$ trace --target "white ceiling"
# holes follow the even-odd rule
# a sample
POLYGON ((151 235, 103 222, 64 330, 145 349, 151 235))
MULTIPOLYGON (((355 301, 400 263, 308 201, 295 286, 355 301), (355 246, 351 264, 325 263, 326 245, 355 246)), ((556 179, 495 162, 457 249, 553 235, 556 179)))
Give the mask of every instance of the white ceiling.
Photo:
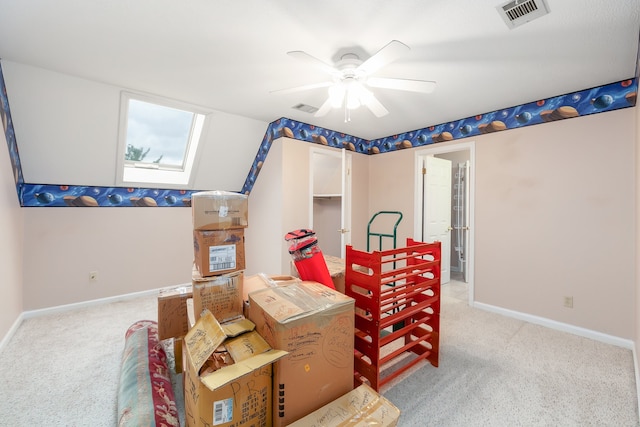
POLYGON ((266 122, 286 117, 370 140, 622 80, 635 76, 639 29, 639 0, 546 0, 551 13, 517 28, 509 30, 495 8, 504 1, 484 0, 329 0, 319 1, 299 0, 108 0, 0 0, 0 58, 153 94, 159 95, 266 122), (345 123, 343 111, 334 110, 321 119, 291 108, 299 102, 319 107, 326 98, 326 88, 290 94, 273 94, 269 91, 328 80, 323 72, 289 57, 287 51, 302 50, 326 62, 333 62, 337 53, 351 47, 371 55, 395 38, 411 47, 409 53, 379 71, 376 76, 437 80, 437 88, 431 95, 381 89, 374 92, 391 113, 379 119, 363 107, 353 112, 351 122, 345 123))

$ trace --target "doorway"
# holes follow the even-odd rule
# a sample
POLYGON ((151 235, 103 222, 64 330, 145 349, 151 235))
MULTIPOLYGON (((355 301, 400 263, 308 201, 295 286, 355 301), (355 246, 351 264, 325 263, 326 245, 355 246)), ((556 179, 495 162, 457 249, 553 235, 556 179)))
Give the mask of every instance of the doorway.
POLYGON ((319 245, 325 255, 341 258, 345 258, 345 246, 351 243, 350 223, 351 215, 351 155, 344 150, 314 149, 311 152, 311 202, 309 223, 311 228, 315 231, 319 245))
POLYGON ((429 222, 433 222, 433 212, 438 210, 427 204, 425 183, 426 179, 423 175, 423 169, 428 157, 448 160, 451 166, 449 198, 438 206, 449 211, 449 224, 439 226, 446 229, 451 234, 446 236, 451 243, 447 253, 442 255, 442 261, 447 263, 443 268, 448 276, 449 272, 453 280, 466 283, 468 291, 468 304, 473 306, 474 296, 474 200, 475 142, 469 142, 425 149, 416 151, 415 158, 415 169, 414 238, 418 240, 430 241, 439 240, 429 228, 429 222))

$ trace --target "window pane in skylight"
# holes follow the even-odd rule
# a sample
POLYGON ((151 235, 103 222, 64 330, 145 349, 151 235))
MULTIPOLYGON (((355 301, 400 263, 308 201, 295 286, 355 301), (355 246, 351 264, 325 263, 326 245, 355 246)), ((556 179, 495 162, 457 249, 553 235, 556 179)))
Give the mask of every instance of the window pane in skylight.
POLYGON ((121 95, 121 109, 116 184, 130 186, 160 186, 164 188, 180 188, 193 185, 194 171, 200 140, 206 137, 206 128, 210 120, 211 111, 182 102, 146 95, 129 93, 123 91, 121 95))
POLYGON ((147 163, 151 163, 183 169, 185 156, 189 141, 193 118, 193 113, 129 98, 127 134, 127 145, 125 155, 125 160, 147 163))

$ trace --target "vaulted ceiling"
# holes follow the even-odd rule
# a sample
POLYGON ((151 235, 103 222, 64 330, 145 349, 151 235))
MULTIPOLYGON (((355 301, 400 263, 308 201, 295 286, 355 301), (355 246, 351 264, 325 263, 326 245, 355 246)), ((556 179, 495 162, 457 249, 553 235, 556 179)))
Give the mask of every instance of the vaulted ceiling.
POLYGON ((540 9, 548 7, 548 13, 531 20, 527 14, 515 28, 508 26, 501 13, 506 2, 483 0, 329 0, 318 2, 303 0, 184 1, 152 0, 112 0, 107 2, 68 0, 0 0, 0 55, 8 91, 25 182, 34 185, 30 192, 37 194, 39 184, 80 185, 65 192, 108 194, 110 190, 92 189, 86 186, 113 187, 116 181, 119 92, 126 89, 201 106, 217 114, 204 151, 195 184, 188 189, 219 189, 239 191, 247 179, 254 178, 256 156, 269 125, 281 117, 370 141, 633 78, 637 76, 640 0, 515 0, 508 6, 522 8, 533 3, 540 9), (333 65, 345 54, 356 54, 362 62, 373 56, 394 39, 409 47, 371 75, 375 77, 436 81, 433 93, 369 88, 389 113, 379 118, 364 106, 352 111, 347 122, 344 109, 332 109, 322 117, 292 107, 302 104, 319 109, 328 97, 327 86, 301 91, 273 91, 331 81, 331 77, 319 64, 333 65), (290 55, 290 51, 305 51, 303 62, 290 55))
POLYGON ((352 0, 304 1, 296 0, 191 1, 143 0, 81 1, 73 0, 0 0, 0 58, 192 103, 266 122, 286 117, 369 140, 634 77, 638 45, 639 2, 635 0, 546 0, 550 13, 510 30, 496 8, 506 2, 485 0, 352 0), (354 52, 365 60, 392 40, 399 40, 411 49, 374 74, 379 77, 432 80, 438 82, 434 93, 426 94, 375 88, 374 94, 390 113, 378 119, 364 107, 354 110, 348 123, 343 110, 335 109, 322 118, 291 108, 300 103, 320 108, 327 96, 326 88, 283 94, 269 93, 274 90, 327 81, 329 76, 322 70, 287 56, 288 51, 301 50, 332 65, 341 53, 354 52))

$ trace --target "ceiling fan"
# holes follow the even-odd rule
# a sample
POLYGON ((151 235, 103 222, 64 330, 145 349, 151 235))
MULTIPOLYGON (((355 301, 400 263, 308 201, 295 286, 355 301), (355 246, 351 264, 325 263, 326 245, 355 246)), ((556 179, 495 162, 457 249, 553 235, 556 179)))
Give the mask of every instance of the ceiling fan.
POLYGON ((390 113, 367 87, 376 88, 391 89, 425 93, 433 92, 436 83, 432 81, 394 78, 372 77, 374 73, 386 65, 392 62, 410 50, 408 46, 398 40, 392 40, 372 56, 363 61, 356 53, 346 53, 334 65, 330 65, 302 51, 293 51, 286 53, 291 57, 309 64, 326 72, 332 77, 331 81, 323 82, 274 91, 278 93, 289 93, 320 88, 328 87, 329 95, 327 99, 313 116, 319 117, 324 116, 333 108, 344 108, 346 121, 350 120, 350 110, 357 108, 361 105, 365 105, 375 116, 380 117, 390 113))

